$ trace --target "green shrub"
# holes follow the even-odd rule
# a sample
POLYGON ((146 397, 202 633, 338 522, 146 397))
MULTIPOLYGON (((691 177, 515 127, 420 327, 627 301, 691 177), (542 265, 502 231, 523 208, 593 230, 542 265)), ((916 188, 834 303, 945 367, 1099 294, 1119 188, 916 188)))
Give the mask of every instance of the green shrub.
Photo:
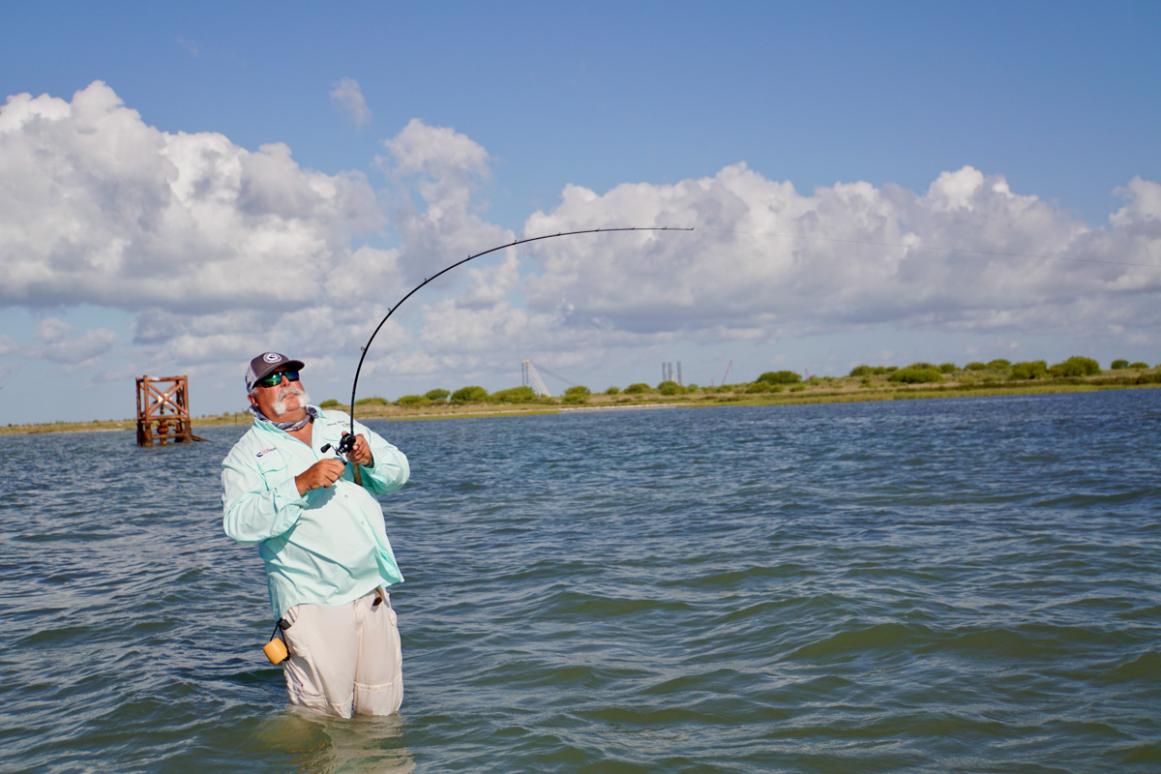
POLYGON ((356 406, 362 407, 369 406, 384 406, 389 405, 389 401, 385 398, 381 397, 368 397, 356 400, 356 406))
POLYGON ((612 396, 619 395, 621 391, 618 386, 611 386, 606 389, 604 394, 612 396))
POLYGON ((504 403, 522 403, 535 401, 537 397, 531 386, 517 386, 492 393, 489 399, 493 401, 504 403))
POLYGON ((973 361, 965 364, 965 370, 972 371, 982 371, 988 369, 988 365, 982 362, 977 361, 973 361))
POLYGON ((338 400, 334 399, 328 399, 320 403, 320 408, 327 409, 336 408, 342 405, 338 400))
POLYGON ((452 402, 458 403, 481 402, 487 400, 488 396, 487 391, 483 387, 474 385, 460 388, 451 394, 450 398, 452 402))
POLYGON ((955 373, 959 369, 955 364, 951 362, 947 362, 939 365, 939 369, 942 373, 947 374, 955 373))
POLYGON ((563 395, 563 401, 566 403, 585 403, 592 393, 588 387, 581 385, 575 385, 566 389, 563 395))
POLYGON ((679 394, 684 392, 683 388, 676 381, 668 380, 658 384, 656 389, 660 394, 669 396, 679 394))
POLYGON ((1073 356, 1062 362, 1052 366, 1049 370, 1053 377, 1075 377, 1096 375, 1101 372, 1098 362, 1091 358, 1079 356, 1073 356))
POLYGON ((1011 367, 1011 362, 1003 358, 1000 358, 989 361, 987 364, 987 368, 991 370, 1005 370, 1011 367))
POLYGON ((450 394, 448 390, 441 388, 434 388, 423 395, 428 400, 434 402, 445 401, 449 398, 450 394))
POLYGON ((875 372, 872 366, 861 364, 851 369, 849 373, 849 377, 866 377, 874 374, 875 372))
POLYGON ((1111 362, 1110 366, 1111 370, 1121 370, 1129 368, 1129 361, 1126 359, 1116 359, 1111 362))
POLYGON ((931 363, 921 361, 912 363, 904 368, 908 369, 939 370, 937 366, 931 363))
POLYGON ((779 392, 783 389, 783 386, 761 381, 756 381, 746 386, 745 392, 749 394, 758 394, 775 392, 779 392))
POLYGON ((396 401, 396 405, 403 407, 413 407, 427 404, 430 402, 425 396, 410 394, 402 396, 396 401))
POLYGON ((781 370, 779 371, 770 371, 762 373, 756 381, 763 382, 770 384, 792 384, 800 382, 802 379, 798 373, 787 370, 781 370))
POLYGON ((627 394, 639 394, 651 392, 652 388, 648 384, 642 383, 634 383, 626 387, 624 391, 627 394))
MULTIPOLYGON (((789 390, 792 392, 800 392, 806 389, 805 385, 801 383, 797 383, 789 386, 789 390)), ((777 391, 781 388, 776 388, 772 387, 770 391, 777 391)))
POLYGON ((1019 362, 1012 365, 1011 370, 1011 378, 1018 380, 1028 380, 1043 379, 1048 377, 1048 370, 1046 361, 1042 360, 1032 361, 1019 362))
POLYGON ((1144 362, 1137 361, 1132 363, 1128 366, 1131 369, 1139 369, 1144 370, 1149 368, 1148 364, 1144 362))
POLYGON ((889 376, 889 381, 906 384, 929 383, 937 383, 943 381, 943 376, 939 370, 933 367, 927 368, 923 368, 907 367, 896 371, 889 376))

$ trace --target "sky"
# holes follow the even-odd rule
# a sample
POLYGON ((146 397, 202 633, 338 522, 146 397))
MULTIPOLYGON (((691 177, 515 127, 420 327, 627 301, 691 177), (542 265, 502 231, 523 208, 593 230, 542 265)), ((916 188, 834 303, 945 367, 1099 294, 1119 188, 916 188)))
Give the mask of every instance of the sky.
POLYGON ((858 364, 1090 357, 1161 362, 1161 4, 1155 2, 613 3, 302 3, 102 4, 76 3, 0 5, 0 424, 132 417, 136 376, 188 374, 194 415, 240 410, 245 404, 242 374, 250 357, 271 349, 306 361, 303 380, 314 401, 347 398, 359 354, 381 317, 425 277, 470 254, 520 238, 575 229, 671 226, 695 230, 562 237, 493 253, 434 281, 399 308, 368 350, 358 397, 389 397, 477 383, 493 390, 520 384, 522 359, 533 361, 552 390, 661 381, 663 362, 680 362, 685 383, 748 382, 767 369, 839 376, 858 364))

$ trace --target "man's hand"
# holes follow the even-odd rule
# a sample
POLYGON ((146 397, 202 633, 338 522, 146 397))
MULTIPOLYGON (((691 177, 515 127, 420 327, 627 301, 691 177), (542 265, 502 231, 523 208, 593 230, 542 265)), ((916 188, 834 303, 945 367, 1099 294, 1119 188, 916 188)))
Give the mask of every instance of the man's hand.
POLYGON ((328 458, 319 461, 295 477, 295 482, 300 495, 304 495, 310 490, 332 486, 342 475, 347 464, 340 459, 328 458))
POLYGON ((373 466, 374 462, 373 455, 369 444, 363 435, 359 433, 356 437, 354 445, 349 457, 354 462, 367 467, 373 466))

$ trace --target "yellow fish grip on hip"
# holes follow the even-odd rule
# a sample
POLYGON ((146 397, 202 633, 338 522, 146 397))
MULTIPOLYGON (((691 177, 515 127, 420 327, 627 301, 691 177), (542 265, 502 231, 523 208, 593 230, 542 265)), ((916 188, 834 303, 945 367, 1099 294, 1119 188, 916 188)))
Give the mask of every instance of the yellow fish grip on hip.
POLYGON ((289 625, 281 618, 276 624, 269 641, 263 648, 263 652, 272 665, 278 665, 289 659, 289 651, 284 637, 282 633, 289 625))

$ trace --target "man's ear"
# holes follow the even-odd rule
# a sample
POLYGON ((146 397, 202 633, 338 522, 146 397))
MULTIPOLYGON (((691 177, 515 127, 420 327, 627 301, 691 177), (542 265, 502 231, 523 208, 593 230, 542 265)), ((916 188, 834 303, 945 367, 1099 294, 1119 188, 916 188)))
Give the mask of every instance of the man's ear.
POLYGON ((251 406, 257 407, 258 403, 257 403, 256 399, 251 392, 247 397, 251 406))

